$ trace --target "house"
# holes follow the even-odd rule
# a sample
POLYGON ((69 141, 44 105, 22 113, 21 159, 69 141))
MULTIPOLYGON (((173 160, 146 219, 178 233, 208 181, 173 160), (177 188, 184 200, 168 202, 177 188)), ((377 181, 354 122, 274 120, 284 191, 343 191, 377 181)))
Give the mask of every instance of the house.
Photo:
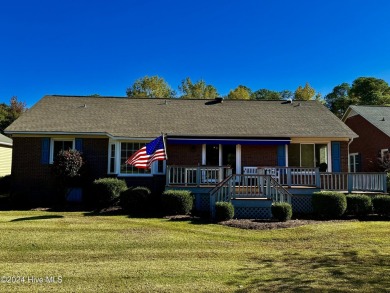
POLYGON ((12 139, 8 138, 8 137, 1 134, 0 135, 0 177, 11 174, 12 151, 12 143, 13 145, 12 139))
MULTIPOLYGON (((327 188, 336 188, 332 182, 340 182, 340 178, 332 177, 348 171, 348 144, 358 136, 318 101, 243 101, 238 100, 134 99, 114 97, 46 96, 7 128, 6 132, 12 135, 14 148, 12 169, 14 189, 34 196, 46 194, 49 198, 56 189, 50 167, 56 154, 60 149, 75 148, 81 150, 88 166, 90 179, 112 176, 125 179, 129 186, 148 186, 155 190, 161 190, 166 187, 207 187, 205 194, 229 176, 246 176, 252 171, 251 179, 246 177, 244 182, 261 182, 263 188, 282 186, 307 185, 320 188, 326 183, 327 188), (168 160, 155 162, 150 170, 138 169, 124 163, 135 151, 162 133, 166 134, 168 160), (279 182, 264 185, 270 175, 279 182), (319 170, 328 172, 320 179, 319 170), (263 176, 261 181, 255 176, 263 176)), ((341 187, 347 190, 348 182, 341 187)))
POLYGON ((390 107, 386 106, 360 106, 350 105, 342 119, 342 121, 356 133, 357 133, 359 137, 353 139, 349 147, 350 153, 350 164, 349 168, 350 172, 368 172, 379 171, 378 158, 383 158, 389 152, 390 144, 390 107))

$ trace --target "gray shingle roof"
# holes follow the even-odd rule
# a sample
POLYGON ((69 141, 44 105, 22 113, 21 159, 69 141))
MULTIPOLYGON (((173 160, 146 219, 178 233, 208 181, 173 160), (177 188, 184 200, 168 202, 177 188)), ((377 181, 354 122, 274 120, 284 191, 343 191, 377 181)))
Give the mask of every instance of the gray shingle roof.
POLYGON ((343 122, 349 117, 355 113, 360 115, 376 127, 390 137, 390 106, 361 106, 351 105, 343 118, 343 122))
POLYGON ((116 137, 151 138, 159 135, 163 132, 169 135, 186 136, 239 137, 336 137, 345 138, 356 137, 355 133, 325 107, 316 101, 303 101, 290 104, 284 104, 280 101, 250 101, 226 100, 221 103, 214 103, 208 100, 156 99, 135 99, 112 97, 81 97, 59 96, 45 96, 36 104, 5 130, 9 133, 103 133, 116 137))

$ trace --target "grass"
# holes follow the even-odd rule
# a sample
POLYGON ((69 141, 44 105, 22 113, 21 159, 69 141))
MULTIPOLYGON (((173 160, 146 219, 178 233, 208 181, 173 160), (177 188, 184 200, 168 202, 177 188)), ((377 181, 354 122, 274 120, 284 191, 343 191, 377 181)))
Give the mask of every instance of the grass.
POLYGON ((77 212, 10 211, 0 213, 0 292, 287 292, 291 291, 326 292, 388 292, 390 288, 390 223, 378 221, 372 222, 333 222, 309 225, 296 228, 265 231, 242 230, 218 225, 184 221, 173 221, 165 219, 131 219, 124 216, 90 216, 77 212), (19 278, 19 283, 6 283, 7 279, 1 276, 24 277, 24 284, 19 278), (56 278, 61 283, 50 283, 50 277, 56 278), (40 278, 43 283, 32 283, 40 278))

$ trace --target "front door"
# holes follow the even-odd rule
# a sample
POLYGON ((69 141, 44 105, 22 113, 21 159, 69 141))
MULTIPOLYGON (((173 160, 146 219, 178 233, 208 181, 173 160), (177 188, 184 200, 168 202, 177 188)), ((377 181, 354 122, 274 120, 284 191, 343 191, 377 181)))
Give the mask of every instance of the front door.
POLYGON ((236 174, 236 145, 223 145, 222 152, 222 164, 225 166, 231 166, 233 174, 236 174))

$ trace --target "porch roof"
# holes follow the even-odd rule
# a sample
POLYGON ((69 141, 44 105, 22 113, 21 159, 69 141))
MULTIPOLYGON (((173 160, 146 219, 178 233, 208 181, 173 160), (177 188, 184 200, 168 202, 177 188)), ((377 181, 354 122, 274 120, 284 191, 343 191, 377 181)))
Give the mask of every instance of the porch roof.
POLYGON ((217 138, 193 137, 174 137, 170 136, 166 139, 171 143, 182 144, 211 144, 234 145, 238 144, 245 145, 283 145, 290 144, 291 140, 290 138, 243 138, 239 137, 229 138, 225 137, 217 138))
POLYGON ((288 104, 284 101, 228 100, 218 103, 213 100, 159 99, 147 99, 108 97, 50 96, 45 96, 36 104, 6 129, 6 133, 17 134, 78 134, 82 135, 91 134, 102 134, 119 138, 152 138, 164 133, 174 136, 199 136, 212 138, 229 137, 274 138, 307 137, 318 137, 347 138, 356 137, 356 134, 324 106, 317 101, 294 101, 288 104))

